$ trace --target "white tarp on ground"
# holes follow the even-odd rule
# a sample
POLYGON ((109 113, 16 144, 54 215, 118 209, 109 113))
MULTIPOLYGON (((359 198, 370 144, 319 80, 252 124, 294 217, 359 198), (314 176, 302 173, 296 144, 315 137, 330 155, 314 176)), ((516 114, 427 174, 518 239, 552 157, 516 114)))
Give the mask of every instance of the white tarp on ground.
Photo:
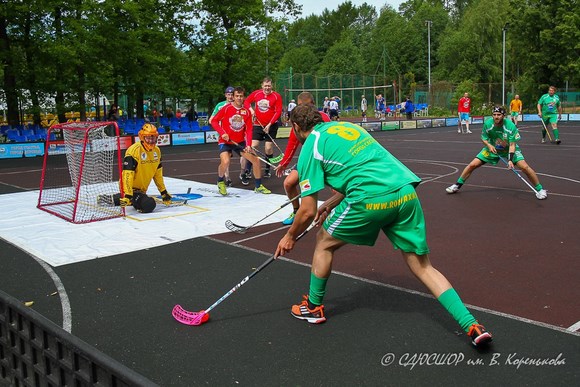
MULTIPOLYGON (((191 193, 201 194, 203 197, 188 202, 186 206, 168 207, 158 203, 156 210, 150 214, 140 214, 131 207, 127 209, 127 217, 95 222, 87 224, 73 224, 36 208, 39 192, 33 191, 11 194, 0 195, 0 237, 53 266, 57 266, 159 246, 197 237, 228 232, 224 221, 229 220, 243 226, 249 226, 275 210, 287 201, 286 196, 273 194, 268 195, 256 194, 252 190, 228 188, 228 196, 224 197, 218 194, 216 185, 212 185, 171 178, 164 178, 169 194, 184 194, 191 187, 191 193)), ((280 223, 292 211, 290 204, 259 224, 280 223)), ((148 190, 151 195, 159 193, 153 184, 148 190)))

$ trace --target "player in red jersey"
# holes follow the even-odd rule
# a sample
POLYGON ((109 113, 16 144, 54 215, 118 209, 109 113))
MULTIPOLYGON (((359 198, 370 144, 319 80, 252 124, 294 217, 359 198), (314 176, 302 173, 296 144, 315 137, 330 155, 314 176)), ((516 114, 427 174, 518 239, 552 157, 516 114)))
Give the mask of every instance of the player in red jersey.
MULTIPOLYGON (((279 178, 283 175, 294 155, 300 143, 295 135, 294 131, 290 131, 288 142, 284 154, 283 158, 276 169, 276 174, 279 178)), ((297 170, 293 168, 285 179, 283 183, 285 191, 289 199, 297 197, 300 192, 298 186, 299 178, 297 170)), ((297 96, 298 105, 315 105, 314 98, 310 92, 303 92, 297 96)), ((299 208, 300 204, 299 199, 292 200, 293 212, 282 223, 286 225, 290 225, 294 222, 294 217, 299 208)), ((328 114, 324 112, 320 112, 321 115, 324 122, 330 122, 331 120, 328 114)))
POLYGON ((458 104, 459 124, 458 133, 463 133, 462 124, 465 123, 466 127, 466 133, 473 133, 469 130, 470 118, 471 104, 471 100, 469 97, 469 93, 465 92, 463 97, 459 100, 458 104))
POLYGON ((261 184, 261 174, 259 161, 258 157, 253 154, 251 148, 248 144, 252 144, 252 120, 250 111, 244 107, 245 90, 241 87, 235 87, 233 94, 233 102, 226 105, 216 113, 211 122, 212 127, 218 132, 220 136, 218 141, 220 156, 220 164, 218 167, 218 189, 220 194, 227 195, 226 184, 224 180, 224 175, 230 164, 232 152, 235 152, 242 157, 252 163, 255 180, 255 192, 265 194, 269 194, 272 192, 261 184))
MULTIPOLYGON (((283 109, 282 99, 281 95, 272 89, 272 78, 266 77, 262 80, 261 88, 251 93, 245 100, 244 107, 250 110, 254 119, 253 135, 252 140, 252 147, 258 147, 261 140, 265 142, 264 148, 266 156, 273 158, 273 144, 272 139, 276 138, 278 127, 278 120, 280 119, 283 109)), ((264 177, 271 177, 270 166, 266 164, 264 177)), ((249 168, 247 165, 246 170, 246 177, 249 172, 249 168)))

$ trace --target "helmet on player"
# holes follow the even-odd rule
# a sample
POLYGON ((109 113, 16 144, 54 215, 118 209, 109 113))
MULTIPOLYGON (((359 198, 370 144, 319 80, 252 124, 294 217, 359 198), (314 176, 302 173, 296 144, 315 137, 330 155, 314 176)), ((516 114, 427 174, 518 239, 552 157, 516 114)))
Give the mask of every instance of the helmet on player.
POLYGON ((141 142, 144 148, 148 151, 153 150, 157 143, 157 139, 159 135, 157 129, 154 125, 150 123, 145 123, 141 129, 138 134, 141 142))

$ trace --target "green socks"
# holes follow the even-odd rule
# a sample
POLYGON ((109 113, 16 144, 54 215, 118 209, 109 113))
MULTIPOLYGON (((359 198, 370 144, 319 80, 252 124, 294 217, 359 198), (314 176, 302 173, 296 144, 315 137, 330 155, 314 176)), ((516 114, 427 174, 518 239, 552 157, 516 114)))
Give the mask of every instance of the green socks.
POLYGON ((326 291, 326 284, 329 278, 320 278, 316 277, 314 273, 311 272, 310 286, 309 295, 309 299, 308 297, 309 304, 316 305, 316 306, 321 305, 326 291))
POLYGON ((477 323, 477 321, 464 305, 456 291, 452 288, 448 289, 448 290, 441 294, 438 300, 443 306, 452 316, 458 323, 465 332, 467 332, 472 324, 477 323))
POLYGON ((559 139, 559 130, 557 129, 553 129, 554 139, 555 140, 559 139))

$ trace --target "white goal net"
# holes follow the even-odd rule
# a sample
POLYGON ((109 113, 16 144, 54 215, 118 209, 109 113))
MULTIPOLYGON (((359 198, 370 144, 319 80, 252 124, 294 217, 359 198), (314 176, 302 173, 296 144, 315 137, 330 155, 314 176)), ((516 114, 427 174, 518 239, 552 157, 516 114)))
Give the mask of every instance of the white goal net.
POLYGON ((73 223, 85 223, 124 216, 124 208, 112 205, 112 195, 120 193, 119 180, 122 166, 119 133, 116 122, 80 122, 55 125, 48 130, 38 203, 37 207, 73 223), (57 136, 50 136, 53 132, 57 136))

